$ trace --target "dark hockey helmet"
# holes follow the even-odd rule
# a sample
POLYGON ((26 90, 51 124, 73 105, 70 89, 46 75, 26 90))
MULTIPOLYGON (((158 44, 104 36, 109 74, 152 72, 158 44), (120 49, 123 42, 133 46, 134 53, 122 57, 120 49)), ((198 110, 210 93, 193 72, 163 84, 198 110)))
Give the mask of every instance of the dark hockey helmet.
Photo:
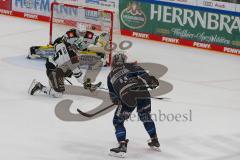
POLYGON ((112 66, 120 65, 124 65, 122 64, 126 63, 127 57, 124 53, 123 51, 119 51, 118 53, 113 56, 112 61, 112 66))

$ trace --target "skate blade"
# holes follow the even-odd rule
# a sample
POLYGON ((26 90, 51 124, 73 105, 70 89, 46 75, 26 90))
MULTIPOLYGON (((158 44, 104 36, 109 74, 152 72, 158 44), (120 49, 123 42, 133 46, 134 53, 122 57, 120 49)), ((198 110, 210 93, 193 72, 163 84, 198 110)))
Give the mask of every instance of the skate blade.
POLYGON ((102 84, 102 82, 100 82, 94 85, 92 86, 94 87, 89 88, 90 92, 95 92, 102 84))
POLYGON ((126 157, 126 153, 124 152, 114 153, 116 152, 111 152, 110 151, 109 156, 120 158, 125 158, 126 157))
POLYGON ((31 91, 36 84, 37 80, 36 82, 36 79, 34 79, 31 84, 28 90, 28 94, 31 95, 31 91))
POLYGON ((158 152, 161 152, 161 149, 159 147, 151 146, 150 147, 151 149, 158 152))

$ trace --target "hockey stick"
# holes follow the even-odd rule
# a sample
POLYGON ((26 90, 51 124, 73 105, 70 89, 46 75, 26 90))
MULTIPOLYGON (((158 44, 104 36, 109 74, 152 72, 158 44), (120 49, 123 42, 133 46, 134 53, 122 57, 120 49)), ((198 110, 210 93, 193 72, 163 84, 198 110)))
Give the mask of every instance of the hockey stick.
MULTIPOLYGON (((164 97, 150 97, 150 98, 158 100, 172 100, 170 98, 164 97)), ((108 89, 103 87, 100 87, 98 88, 103 90, 110 91, 108 89)))
MULTIPOLYGON (((94 87, 97 87, 95 88, 89 88, 90 91, 93 92, 98 88, 99 88, 99 86, 103 83, 101 82, 100 82, 96 84, 90 84, 94 87)), ((73 83, 65 77, 64 79, 71 85, 73 85, 73 83)))
MULTIPOLYGON (((79 109, 78 107, 77 109, 78 113, 82 115, 83 116, 90 118, 101 113, 110 108, 114 106, 116 104, 112 104, 104 108, 103 109, 91 114, 89 113, 84 112, 79 109)), ((171 98, 158 97, 160 98, 156 97, 152 97, 150 98, 161 100, 166 100, 171 98)))
POLYGON ((172 98, 162 97, 150 97, 153 99, 165 101, 167 100, 170 101, 171 99, 172 98))
POLYGON ((103 90, 110 91, 108 89, 103 87, 100 87, 98 88, 103 90))
MULTIPOLYGON (((168 101, 172 99, 165 97, 150 97, 150 98, 158 100, 164 100, 162 101, 167 100, 168 100, 168 101)), ((71 85, 73 85, 71 81, 66 78, 63 78, 71 85)), ((100 89, 104 90, 109 91, 107 88, 101 87, 97 87, 100 89)))
POLYGON ((63 78, 71 85, 73 85, 71 81, 66 78, 63 78))
POLYGON ((90 118, 94 116, 99 114, 100 113, 101 113, 110 108, 114 106, 116 104, 112 104, 108 106, 92 114, 84 112, 83 112, 79 109, 77 109, 78 113, 86 117, 90 118))

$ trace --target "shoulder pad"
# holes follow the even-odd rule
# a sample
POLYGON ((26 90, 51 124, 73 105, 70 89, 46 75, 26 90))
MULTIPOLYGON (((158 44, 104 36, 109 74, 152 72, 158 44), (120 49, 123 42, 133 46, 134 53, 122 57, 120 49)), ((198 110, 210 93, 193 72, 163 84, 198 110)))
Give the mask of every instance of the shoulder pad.
POLYGON ((93 32, 89 31, 87 31, 84 38, 91 39, 93 38, 94 34, 93 32))

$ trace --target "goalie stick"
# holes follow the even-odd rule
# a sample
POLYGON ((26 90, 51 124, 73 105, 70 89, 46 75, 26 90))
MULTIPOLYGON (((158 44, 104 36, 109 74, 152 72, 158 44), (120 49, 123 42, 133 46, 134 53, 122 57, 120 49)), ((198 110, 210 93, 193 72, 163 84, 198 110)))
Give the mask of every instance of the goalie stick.
MULTIPOLYGON (((102 82, 98 82, 97 84, 91 84, 91 87, 89 88, 84 88, 87 89, 91 92, 94 92, 95 91, 101 86, 102 82)), ((71 85, 73 85, 73 83, 65 77, 64 79, 71 85)))
POLYGON ((78 113, 86 117, 90 118, 101 113, 110 108, 114 106, 116 104, 112 104, 96 112, 91 114, 89 113, 84 112, 79 109, 77 109, 78 113))

